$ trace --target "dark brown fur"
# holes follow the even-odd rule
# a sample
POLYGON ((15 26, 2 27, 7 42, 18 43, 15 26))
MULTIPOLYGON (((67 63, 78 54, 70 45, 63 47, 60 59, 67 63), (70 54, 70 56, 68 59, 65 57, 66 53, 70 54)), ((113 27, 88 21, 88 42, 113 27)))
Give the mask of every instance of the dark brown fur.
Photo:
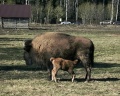
POLYGON ((28 52, 30 52, 30 51, 32 47, 32 40, 26 40, 24 44, 24 50, 28 52))
POLYGON ((72 75, 72 83, 74 81, 75 75, 74 71, 73 70, 75 65, 77 64, 78 60, 73 60, 75 61, 68 60, 61 58, 57 58, 51 57, 50 60, 51 61, 53 65, 52 74, 52 81, 53 79, 56 83, 57 81, 56 76, 59 69, 61 69, 65 71, 69 71, 67 72, 72 75))
POLYGON ((24 57, 23 57, 26 63, 26 65, 32 65, 32 60, 31 56, 30 51, 32 47, 31 42, 33 41, 31 40, 26 40, 24 44, 24 57))
MULTIPOLYGON (((42 34, 38 36, 37 36, 32 40, 30 49, 29 53, 32 60, 32 64, 39 64, 40 66, 44 66, 48 69, 50 70, 50 74, 51 72, 51 65, 52 65, 49 59, 51 58, 49 57, 60 57, 65 59, 72 60, 79 59, 84 66, 86 71, 86 75, 85 78, 88 82, 90 80, 91 76, 91 67, 93 66, 94 60, 94 45, 92 41, 90 39, 82 37, 78 37, 67 35, 68 34, 58 33, 49 32, 47 33, 42 34)), ((27 61, 27 58, 26 59, 27 61)))

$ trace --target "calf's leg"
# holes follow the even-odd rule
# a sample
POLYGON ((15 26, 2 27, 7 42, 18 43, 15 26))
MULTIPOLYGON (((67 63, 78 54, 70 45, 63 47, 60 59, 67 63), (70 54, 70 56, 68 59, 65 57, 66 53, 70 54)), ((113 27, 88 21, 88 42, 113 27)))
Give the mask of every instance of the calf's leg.
POLYGON ((53 79, 56 83, 57 82, 57 78, 56 78, 58 70, 60 69, 60 66, 57 66, 53 65, 52 74, 52 81, 53 79))
POLYGON ((53 79, 56 83, 57 82, 56 75, 56 70, 54 68, 52 71, 52 81, 53 79))
POLYGON ((70 74, 72 74, 72 81, 73 83, 75 78, 75 74, 73 70, 74 69, 69 69, 68 72, 70 74))

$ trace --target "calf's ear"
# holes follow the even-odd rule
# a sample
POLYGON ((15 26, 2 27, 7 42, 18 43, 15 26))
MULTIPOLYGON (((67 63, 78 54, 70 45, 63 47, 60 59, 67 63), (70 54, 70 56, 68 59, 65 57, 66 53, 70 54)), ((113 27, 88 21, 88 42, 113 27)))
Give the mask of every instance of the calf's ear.
POLYGON ((75 66, 78 62, 77 58, 75 61, 74 59, 74 61, 75 66))
POLYGON ((53 57, 51 57, 50 59, 51 63, 55 58, 53 57))

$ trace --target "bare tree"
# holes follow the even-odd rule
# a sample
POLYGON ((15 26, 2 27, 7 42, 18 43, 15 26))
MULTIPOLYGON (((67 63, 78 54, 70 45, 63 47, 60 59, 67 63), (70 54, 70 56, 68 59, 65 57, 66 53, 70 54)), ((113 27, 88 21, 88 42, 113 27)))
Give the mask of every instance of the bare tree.
POLYGON ((117 0, 117 6, 116 17, 116 22, 118 17, 118 16, 119 4, 119 0, 117 0))
POLYGON ((110 23, 112 24, 113 23, 114 15, 114 0, 112 0, 112 4, 111 13, 111 18, 110 23))
POLYGON ((118 12, 119 0, 112 0, 112 4, 111 13, 111 18, 110 22, 112 25, 113 21, 117 21, 118 16, 118 12))
POLYGON ((53 12, 57 20, 57 24, 59 20, 63 15, 63 11, 62 7, 58 6, 54 9, 54 12, 53 12))
POLYGON ((62 5, 62 0, 60 0, 60 8, 62 5))
POLYGON ((3 0, 2 2, 4 5, 5 1, 3 0))
POLYGON ((105 19, 105 0, 103 0, 103 19, 105 19))
POLYGON ((50 17, 52 16, 53 12, 52 2, 50 1, 48 1, 48 2, 45 9, 46 15, 47 16, 43 19, 45 19, 45 23, 50 23, 50 17))
POLYGON ((76 23, 78 20, 78 0, 76 0, 75 4, 76 16, 76 23))
POLYGON ((39 20, 39 0, 36 0, 36 11, 37 19, 37 23, 39 20))
POLYGON ((68 18, 68 0, 66 0, 66 22, 68 18))

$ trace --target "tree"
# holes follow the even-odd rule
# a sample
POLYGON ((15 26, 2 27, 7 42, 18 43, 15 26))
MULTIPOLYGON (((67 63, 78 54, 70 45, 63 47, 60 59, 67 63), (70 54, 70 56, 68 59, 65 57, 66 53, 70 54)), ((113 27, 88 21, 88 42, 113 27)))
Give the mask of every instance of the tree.
POLYGON ((119 6, 119 0, 117 0, 117 7, 116 11, 117 9, 116 14, 116 22, 118 18, 118 14, 119 6))
POLYGON ((2 2, 3 5, 5 2, 5 0, 0 1, 2 2))
POLYGON ((39 0, 36 0, 36 6, 35 4, 36 8, 36 14, 37 20, 35 21, 39 22, 39 0))
POLYGON ((79 17, 82 18, 82 23, 85 24, 90 24, 94 21, 92 20, 96 18, 95 16, 96 16, 95 12, 96 12, 95 4, 87 3, 85 3, 79 6, 79 17))
POLYGON ((51 0, 50 2, 49 0, 45 8, 46 17, 44 18, 45 22, 46 23, 50 23, 50 18, 53 14, 53 8, 51 0))
POLYGON ((66 22, 68 18, 68 0, 66 0, 66 22))
POLYGON ((98 15, 94 17, 96 17, 96 23, 98 23, 103 20, 104 20, 105 16, 105 10, 104 12, 105 9, 103 5, 102 4, 98 4, 97 7, 95 16, 96 15, 98 15))
POLYGON ((72 22, 73 20, 77 22, 78 20, 78 18, 82 20, 84 24, 91 24, 96 22, 97 23, 102 20, 107 19, 108 19, 112 22, 111 23, 118 20, 119 10, 119 0, 0 0, 0 3, 5 4, 26 4, 28 1, 31 6, 32 14, 32 16, 31 20, 38 23, 42 23, 44 19, 45 21, 45 23, 50 23, 50 21, 57 19, 57 23, 60 17, 64 18, 62 19, 68 21, 68 19, 72 22), (112 4, 108 3, 112 1, 112 4), (111 11, 111 15, 110 13, 111 11))
POLYGON ((103 21, 105 18, 105 0, 103 0, 103 21))
POLYGON ((111 13, 111 18, 110 22, 112 25, 114 18, 114 0, 112 0, 112 4, 111 13))
POLYGON ((76 0, 75 5, 75 9, 76 13, 75 11, 76 15, 75 13, 76 17, 76 23, 78 20, 78 0, 76 0))
POLYGON ((57 24, 59 20, 63 15, 63 11, 62 7, 58 6, 54 9, 54 16, 55 16, 57 20, 57 24))
POLYGON ((15 0, 7 0, 7 3, 10 4, 14 4, 15 2, 15 0))

